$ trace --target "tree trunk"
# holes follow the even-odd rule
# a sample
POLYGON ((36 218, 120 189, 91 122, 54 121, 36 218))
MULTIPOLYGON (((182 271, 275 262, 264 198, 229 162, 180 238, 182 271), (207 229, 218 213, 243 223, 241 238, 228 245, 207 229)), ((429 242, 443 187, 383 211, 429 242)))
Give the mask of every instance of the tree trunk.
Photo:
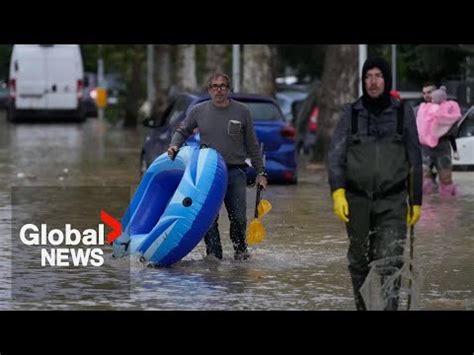
POLYGON ((320 111, 318 119, 318 123, 319 129, 317 142, 311 160, 314 162, 320 162, 326 159, 331 137, 340 114, 342 105, 346 103, 351 102, 355 99, 357 94, 358 76, 358 45, 329 45, 327 48, 321 85, 322 87, 320 99, 320 111))
POLYGON ((321 84, 320 80, 314 80, 309 90, 309 94, 303 103, 299 111, 295 121, 295 127, 297 131, 297 135, 300 137, 304 137, 306 133, 308 124, 307 121, 314 107, 319 103, 321 92, 321 84))
POLYGON ((152 109, 151 116, 156 120, 162 115, 168 103, 168 94, 171 84, 171 49, 170 45, 155 45, 155 80, 156 94, 152 109))
POLYGON ((189 91, 196 90, 197 86, 196 72, 195 45, 177 45, 176 60, 176 85, 178 90, 183 91, 189 91))
POLYGON ((138 116, 139 102, 141 96, 142 76, 142 66, 144 62, 143 51, 131 49, 130 78, 130 88, 128 94, 126 98, 125 109, 125 114, 124 127, 135 127, 137 123, 138 116))
MULTIPOLYGON (((206 86, 208 77, 212 74, 216 72, 225 73, 225 66, 225 62, 227 58, 226 53, 229 49, 229 45, 206 45, 205 70, 202 81, 202 89, 207 90, 206 86)), ((231 73, 226 73, 230 76, 231 76, 231 73)))
POLYGON ((271 53, 272 55, 271 47, 268 45, 243 45, 243 73, 242 92, 250 93, 254 93, 273 96, 276 92, 272 67, 273 66, 271 53))

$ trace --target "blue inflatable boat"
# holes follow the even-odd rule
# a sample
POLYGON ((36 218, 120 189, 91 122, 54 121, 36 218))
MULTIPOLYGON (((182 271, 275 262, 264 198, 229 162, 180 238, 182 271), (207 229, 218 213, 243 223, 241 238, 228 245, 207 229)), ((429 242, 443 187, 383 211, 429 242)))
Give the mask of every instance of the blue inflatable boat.
POLYGON ((119 257, 130 255, 139 255, 141 260, 157 266, 168 266, 180 260, 192 250, 204 236, 217 216, 227 188, 227 170, 223 159, 215 149, 186 146, 180 149, 174 161, 169 160, 166 152, 160 156, 150 165, 138 187, 136 192, 122 220, 122 235, 113 242, 113 257, 119 257))

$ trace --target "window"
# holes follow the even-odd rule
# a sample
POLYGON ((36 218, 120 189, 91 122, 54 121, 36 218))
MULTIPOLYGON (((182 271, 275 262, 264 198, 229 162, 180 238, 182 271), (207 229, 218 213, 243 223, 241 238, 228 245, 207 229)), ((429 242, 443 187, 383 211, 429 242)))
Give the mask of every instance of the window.
POLYGON ((283 120, 282 114, 280 112, 277 106, 272 103, 266 102, 242 102, 249 108, 252 120, 257 121, 255 120, 264 121, 274 121, 283 120))
POLYGON ((474 136, 474 110, 471 110, 471 111, 468 116, 463 122, 460 127, 458 137, 469 137, 474 136))

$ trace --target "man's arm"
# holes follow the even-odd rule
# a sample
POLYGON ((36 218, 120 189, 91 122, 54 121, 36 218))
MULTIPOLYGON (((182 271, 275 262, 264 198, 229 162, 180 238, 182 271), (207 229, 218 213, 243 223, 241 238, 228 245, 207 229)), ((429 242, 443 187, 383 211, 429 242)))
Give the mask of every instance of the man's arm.
POLYGON ((174 146, 178 148, 192 135, 194 130, 197 126, 196 112, 195 108, 193 108, 183 122, 179 126, 175 131, 173 135, 170 143, 170 147, 174 146))
POLYGON ((172 137, 169 147, 167 151, 168 155, 171 160, 175 159, 177 152, 179 148, 191 135, 197 126, 197 121, 195 117, 196 114, 193 108, 185 119, 179 126, 176 130, 172 137))
POLYGON ((246 149, 252 163, 252 166, 257 170, 257 174, 265 172, 265 168, 263 162, 262 153, 259 145, 257 140, 252 118, 248 109, 246 110, 245 139, 246 149))
POLYGON ((343 108, 335 129, 332 136, 328 154, 327 164, 329 185, 330 185, 331 193, 340 188, 346 188, 345 168, 346 166, 347 144, 349 136, 350 123, 352 112, 352 105, 348 104, 343 107, 343 108))
POLYGON ((412 179, 413 185, 413 199, 409 204, 416 205, 422 205, 422 186, 423 182, 422 161, 421 148, 418 137, 418 134, 415 117, 411 108, 405 106, 405 113, 406 145, 411 175, 413 175, 412 179))

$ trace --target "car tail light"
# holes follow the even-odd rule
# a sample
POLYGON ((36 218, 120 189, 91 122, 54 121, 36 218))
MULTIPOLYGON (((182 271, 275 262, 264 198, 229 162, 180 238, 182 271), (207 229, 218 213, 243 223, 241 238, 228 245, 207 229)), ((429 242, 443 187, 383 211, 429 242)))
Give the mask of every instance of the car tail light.
POLYGON ((282 176, 283 180, 288 181, 292 181, 294 178, 294 173, 291 171, 284 171, 282 174, 282 176))
POLYGON ((78 99, 82 99, 83 95, 83 92, 84 84, 83 80, 79 79, 77 81, 77 95, 78 99))
POLYGON ((319 111, 319 107, 317 105, 312 111, 310 116, 308 120, 308 130, 311 132, 316 132, 318 128, 317 122, 318 122, 319 111))
POLYGON ((11 99, 15 99, 16 95, 16 79, 10 79, 9 86, 9 95, 11 99))
POLYGON ((296 131, 294 127, 288 126, 286 127, 284 127, 280 132, 281 136, 285 138, 291 139, 295 139, 296 133, 296 131))

